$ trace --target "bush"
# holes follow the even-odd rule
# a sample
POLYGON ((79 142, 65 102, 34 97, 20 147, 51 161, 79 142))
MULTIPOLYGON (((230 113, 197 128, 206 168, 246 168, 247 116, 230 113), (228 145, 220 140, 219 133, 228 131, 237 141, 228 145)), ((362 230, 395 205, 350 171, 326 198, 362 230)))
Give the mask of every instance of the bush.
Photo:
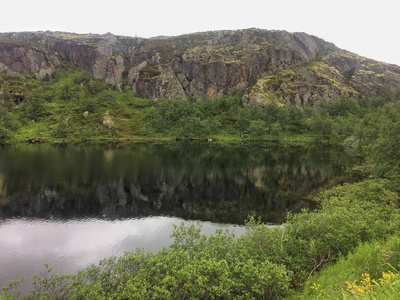
MULTIPOLYGON (((278 299, 288 294, 291 286, 302 285, 312 274, 314 279, 317 272, 338 259, 339 265, 335 278, 315 281, 313 287, 305 290, 315 296, 322 286, 344 280, 342 274, 348 274, 346 280, 358 277, 362 271, 377 279, 381 271, 389 270, 388 265, 398 268, 400 263, 400 242, 399 238, 388 241, 382 249, 376 244, 356 248, 361 244, 384 239, 396 234, 400 225, 400 215, 398 209, 398 196, 390 189, 391 183, 386 180, 367 180, 359 183, 340 186, 322 193, 319 197, 321 207, 314 211, 304 211, 295 215, 289 214, 285 226, 268 226, 250 217, 246 224, 246 233, 237 239, 232 233, 219 230, 213 235, 207 236, 203 234, 198 226, 177 226, 172 235, 174 241, 171 246, 153 254, 147 254, 140 250, 129 252, 118 258, 114 257, 106 259, 81 271, 77 275, 65 276, 54 276, 46 275, 36 279, 37 283, 31 295, 33 300, 52 293, 56 299, 139 299, 143 298, 156 299, 164 298, 169 299, 278 299), (346 262, 352 265, 346 268, 343 257, 352 253, 346 262)), ((5 293, 6 297, 17 291, 11 287, 5 293)))
POLYGON ((264 121, 260 120, 252 120, 254 121, 250 121, 247 131, 249 136, 255 139, 259 139, 260 140, 268 133, 268 129, 267 125, 264 121))
POLYGON ((191 117, 193 113, 193 109, 188 100, 180 99, 176 99, 178 100, 170 101, 163 101, 159 106, 159 111, 164 121, 164 124, 173 125, 181 119, 185 117, 191 117))
POLYGON ((64 83, 57 89, 56 94, 56 99, 61 102, 68 102, 72 100, 73 100, 74 97, 73 86, 67 83, 64 83))
POLYGON ((201 120, 200 118, 192 116, 184 117, 178 121, 175 127, 174 134, 175 138, 186 139, 196 139, 209 137, 214 132, 215 132, 219 125, 216 121, 212 120, 201 120))
POLYGON ((67 119, 63 118, 61 118, 54 128, 52 133, 53 137, 58 138, 66 138, 68 135, 68 124, 67 119))
POLYGON ((317 115, 313 118, 308 120, 308 125, 312 134, 314 135, 317 142, 319 142, 326 141, 330 139, 332 135, 332 130, 333 122, 329 115, 321 116, 323 115, 317 115))
POLYGON ((25 117, 32 120, 36 120, 43 115, 45 109, 44 108, 44 100, 43 100, 41 91, 40 89, 34 92, 33 92, 28 96, 23 105, 23 110, 25 117))
POLYGON ((0 124, 0 143, 2 144, 10 140, 12 137, 13 136, 11 131, 0 124))
POLYGON ((400 153, 398 150, 400 146, 400 138, 399 134, 400 130, 400 102, 396 103, 391 103, 387 105, 381 110, 377 116, 375 116, 378 126, 376 133, 376 139, 370 141, 370 148, 369 155, 373 160, 376 166, 375 171, 376 176, 390 178, 398 181, 400 178, 400 153))
POLYGON ((257 220, 253 217, 249 217, 246 221, 246 232, 238 238, 238 248, 241 252, 241 255, 247 256, 247 259, 252 259, 260 261, 264 260, 268 260, 277 264, 282 264, 287 256, 286 248, 283 246, 287 241, 284 227, 280 226, 269 226, 262 223, 259 219, 257 220))
POLYGON ((348 114, 350 114, 355 115, 359 113, 360 109, 359 105, 357 101, 353 99, 345 97, 343 97, 335 101, 331 101, 326 104, 326 108, 329 114, 334 117, 339 116, 344 116, 348 114))
POLYGON ((79 102, 79 107, 81 111, 86 112, 84 111, 93 112, 99 104, 98 100, 96 98, 88 97, 83 99, 79 102))
POLYGON ((13 99, 12 96, 7 89, 2 88, 0 91, 0 106, 3 107, 10 108, 14 106, 15 104, 13 99))
POLYGON ((97 99, 96 103, 97 102, 104 105, 105 104, 110 104, 114 102, 115 102, 115 95, 110 91, 103 91, 99 93, 98 93, 96 97, 97 99))
POLYGON ((288 214, 286 232, 288 241, 286 247, 289 259, 287 263, 288 268, 295 271, 297 280, 302 281, 325 264, 335 260, 341 255, 345 255, 361 243, 383 238, 395 233, 400 225, 400 217, 398 209, 398 196, 388 188, 388 181, 376 180, 368 180, 359 183, 337 187, 327 191, 320 196, 321 208, 315 211, 307 211, 294 215, 288 214))
MULTIPOLYGON (((290 286, 290 277, 284 266, 271 262, 264 258, 251 258, 245 253, 247 249, 242 247, 238 247, 234 234, 227 232, 218 231, 213 235, 207 236, 201 233, 200 228, 194 225, 186 226, 181 225, 176 227, 173 233, 174 241, 172 245, 154 254, 146 254, 141 250, 125 253, 121 258, 114 257, 102 260, 98 265, 93 265, 81 271, 76 275, 54 275, 47 265, 44 274, 35 278, 34 289, 29 296, 30 299, 80 299, 228 299, 277 299, 287 294, 290 286)), ((5 293, 5 298, 16 293, 16 288, 10 288, 5 293)))
POLYGON ((335 265, 332 265, 323 270, 320 274, 313 276, 308 280, 301 299, 313 299, 317 298, 324 299, 353 299, 357 296, 357 299, 397 299, 399 293, 392 287, 397 287, 398 292, 400 287, 396 281, 386 280, 382 280, 382 274, 389 274, 389 272, 393 272, 397 273, 400 268, 400 238, 397 236, 392 236, 385 242, 378 241, 362 244, 351 252, 347 257, 342 256, 335 265), (353 295, 355 291, 351 288, 355 286, 361 286, 363 292, 357 295, 353 295), (363 287, 363 280, 365 285, 369 285, 369 289, 365 291, 365 286, 363 287), (387 297, 377 296, 386 293, 387 297), (391 298, 394 294, 396 298, 391 298))

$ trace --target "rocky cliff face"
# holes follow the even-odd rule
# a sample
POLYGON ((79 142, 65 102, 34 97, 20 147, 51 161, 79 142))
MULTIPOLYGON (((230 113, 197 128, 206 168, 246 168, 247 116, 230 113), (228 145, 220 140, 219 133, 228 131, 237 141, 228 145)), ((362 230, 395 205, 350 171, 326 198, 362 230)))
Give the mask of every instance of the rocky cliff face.
POLYGON ((57 59, 53 58, 53 63, 51 62, 51 58, 43 51, 38 50, 27 45, 13 45, 2 43, 0 43, 0 69, 3 71, 9 69, 22 73, 26 73, 26 72, 34 74, 41 79, 51 76, 54 69, 54 63, 57 65, 57 59))
POLYGON ((206 32, 174 37, 160 37, 148 39, 116 36, 111 34, 101 35, 80 35, 56 32, 14 33, 0 34, 0 70, 34 74, 41 79, 49 78, 57 69, 73 66, 87 70, 95 77, 115 86, 119 89, 131 88, 134 93, 141 97, 174 99, 178 98, 229 95, 243 91, 243 101, 248 103, 271 101, 278 101, 283 104, 304 105, 308 103, 316 103, 346 95, 357 98, 376 95, 383 86, 394 90, 400 86, 400 67, 367 59, 339 49, 334 45, 319 38, 302 33, 249 29, 247 30, 206 32))

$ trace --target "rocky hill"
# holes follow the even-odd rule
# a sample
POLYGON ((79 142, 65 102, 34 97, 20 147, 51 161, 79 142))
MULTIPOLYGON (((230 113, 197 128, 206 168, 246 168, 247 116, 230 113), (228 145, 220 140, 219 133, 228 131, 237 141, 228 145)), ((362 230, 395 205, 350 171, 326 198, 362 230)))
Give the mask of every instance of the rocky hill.
POLYGON ((163 98, 174 99, 178 98, 227 95, 243 91, 243 103, 263 103, 267 101, 277 101, 282 104, 304 105, 308 103, 317 104, 328 99, 336 99, 342 96, 350 96, 357 99, 376 96, 382 88, 396 90, 400 87, 400 67, 365 58, 338 48, 333 44, 316 37, 303 33, 289 33, 285 31, 272 31, 256 29, 245 30, 205 32, 172 37, 157 37, 148 39, 133 37, 116 36, 111 34, 99 35, 90 34, 84 35, 59 32, 34 32, 4 33, 0 34, 0 71, 8 73, 30 73, 43 80, 51 78, 56 70, 73 66, 89 71, 94 77, 116 86, 119 90, 131 89, 136 95, 146 98, 163 98))

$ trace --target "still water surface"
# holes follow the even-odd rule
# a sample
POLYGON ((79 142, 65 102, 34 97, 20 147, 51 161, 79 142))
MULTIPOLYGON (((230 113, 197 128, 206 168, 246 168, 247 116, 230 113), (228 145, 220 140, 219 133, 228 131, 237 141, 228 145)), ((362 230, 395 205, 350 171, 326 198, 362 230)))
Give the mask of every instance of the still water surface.
POLYGON ((6 285, 7 280, 26 276, 25 290, 32 275, 44 269, 42 264, 47 263, 59 273, 73 273, 104 257, 122 254, 137 247, 142 247, 149 251, 156 251, 171 243, 170 236, 174 224, 179 224, 183 220, 201 220, 205 233, 214 232, 216 228, 229 228, 240 234, 245 230, 240 226, 249 214, 261 216, 264 221, 275 223, 283 222, 287 210, 297 211, 312 204, 306 200, 308 195, 323 187, 344 180, 344 169, 354 163, 353 159, 334 149, 269 145, 226 146, 214 144, 192 144, 108 146, 73 146, 27 145, 8 146, 0 149, 0 286, 6 285))
MULTIPOLYGON (((90 264, 98 262, 102 258, 113 256, 121 256, 125 251, 129 251, 139 247, 151 252, 155 252, 168 245, 172 242, 170 236, 173 230, 173 224, 178 225, 182 222, 189 224, 194 223, 171 217, 148 217, 140 219, 106 220, 99 219, 59 220, 25 219, 8 219, 0 223, 0 247, 1 251, 0 264, 0 283, 3 287, 9 279, 19 279, 25 275, 25 279, 21 287, 24 292, 29 292, 32 276, 44 271, 44 264, 48 263, 53 268, 55 272, 63 274, 75 273, 90 264)), ((240 226, 202 222, 202 231, 207 234, 214 233, 216 229, 231 229, 238 235, 244 232, 244 228, 240 226)))

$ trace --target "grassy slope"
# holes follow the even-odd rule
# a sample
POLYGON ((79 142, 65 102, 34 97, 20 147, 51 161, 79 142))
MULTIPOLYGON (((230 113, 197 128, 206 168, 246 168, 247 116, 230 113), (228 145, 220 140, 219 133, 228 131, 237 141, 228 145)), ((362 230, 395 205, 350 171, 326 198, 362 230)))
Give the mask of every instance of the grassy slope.
POLYGON ((400 275, 399 271, 400 261, 400 238, 397 236, 393 236, 385 241, 376 241, 361 245, 346 257, 341 257, 337 263, 326 268, 320 273, 309 278, 303 290, 287 298, 290 299, 351 299, 398 299, 400 292, 400 275))
MULTIPOLYGON (((14 141, 57 141, 157 139, 192 138, 198 139, 213 138, 232 141, 246 139, 253 140, 312 141, 316 139, 340 142, 347 137, 357 134, 357 124, 362 118, 347 113, 360 110, 352 102, 343 101, 328 109, 334 117, 304 110, 273 106, 259 107, 241 107, 239 98, 231 97, 209 100, 167 102, 136 98, 130 91, 118 92, 81 71, 75 71, 60 74, 51 82, 39 82, 29 77, 1 76, 1 100, 5 102, 0 110, 0 117, 3 140, 14 141), (12 88, 25 96, 24 101, 16 106, 12 100, 5 92, 12 88), (107 111, 114 125, 107 126, 103 123, 107 111), (86 111, 90 113, 86 117, 82 116, 86 111)), ((295 297, 301 296, 305 299, 337 297, 347 297, 345 281, 363 280, 362 273, 367 272, 378 282, 380 274, 389 270, 388 265, 381 261, 387 251, 399 254, 390 241, 382 247, 386 252, 374 251, 383 242, 374 242, 358 249, 348 257, 342 256, 337 265, 327 266, 320 274, 314 275, 307 281, 305 289, 298 292, 295 297), (352 261, 351 255, 357 256, 359 250, 366 258, 366 262, 376 269, 365 269, 353 262, 351 266, 345 265, 347 261, 352 261), (315 283, 314 288, 309 288, 315 283)), ((372 197, 363 194, 368 189, 363 187, 348 203, 341 198, 318 213, 309 215, 305 213, 291 219, 293 224, 304 222, 304 232, 293 232, 293 236, 300 237, 303 233, 305 242, 315 243, 321 235, 317 231, 314 237, 309 238, 310 231, 307 226, 311 226, 313 221, 322 223, 311 228, 324 228, 320 225, 333 223, 324 219, 350 217, 346 220, 358 221, 352 227, 341 221, 337 224, 344 226, 342 231, 344 239, 351 238, 355 246, 360 241, 370 241, 375 239, 375 233, 369 238, 371 232, 380 233, 383 224, 363 223, 369 208, 358 202, 372 197), (347 236, 346 230, 357 228, 366 235, 358 240, 357 234, 347 236), (350 201, 357 201, 357 205, 353 205, 350 201), (374 226, 370 231, 367 226, 374 226)), ((384 294, 390 299, 399 293, 397 276, 393 280, 393 285, 387 285, 388 290, 377 288, 366 296, 372 299, 382 299, 384 294)), ((324 239, 316 244, 319 248, 314 249, 322 252, 331 247, 324 239)), ((374 205, 368 216, 373 220, 380 205, 374 205)), ((360 133, 373 135, 367 131, 373 129, 375 125, 360 133)), ((344 240, 343 249, 347 249, 349 243, 344 240)), ((329 229, 336 233, 337 225, 329 229)), ((291 226, 297 230, 301 230, 300 226, 291 226)), ((340 236, 332 233, 331 238, 340 236)), ((381 120, 378 114, 375 119, 381 120)), ((293 267, 289 261, 288 266, 293 267)))
POLYGON ((193 101, 179 101, 155 100, 136 98, 130 90, 120 92, 115 90, 110 86, 96 80, 89 74, 82 71, 74 70, 57 74, 56 78, 49 82, 40 82, 30 77, 18 77, 1 74, 0 79, 1 97, 6 99, 2 109, 2 125, 9 131, 9 135, 3 141, 19 142, 23 141, 48 142, 61 141, 65 142, 88 141, 115 141, 164 139, 209 139, 226 141, 245 140, 272 140, 309 142, 313 140, 303 124, 287 124, 284 120, 274 128, 272 123, 277 123, 277 110, 275 120, 265 120, 268 110, 262 115, 255 115, 251 108, 243 108, 240 103, 240 95, 233 97, 226 97, 218 99, 200 99, 193 101), (19 104, 14 104, 18 95, 23 95, 23 101, 19 104), (108 116, 110 121, 108 125, 103 123, 108 116), (6 95, 9 90, 13 91, 10 95, 6 95), (257 121, 250 127, 252 121, 257 121))

